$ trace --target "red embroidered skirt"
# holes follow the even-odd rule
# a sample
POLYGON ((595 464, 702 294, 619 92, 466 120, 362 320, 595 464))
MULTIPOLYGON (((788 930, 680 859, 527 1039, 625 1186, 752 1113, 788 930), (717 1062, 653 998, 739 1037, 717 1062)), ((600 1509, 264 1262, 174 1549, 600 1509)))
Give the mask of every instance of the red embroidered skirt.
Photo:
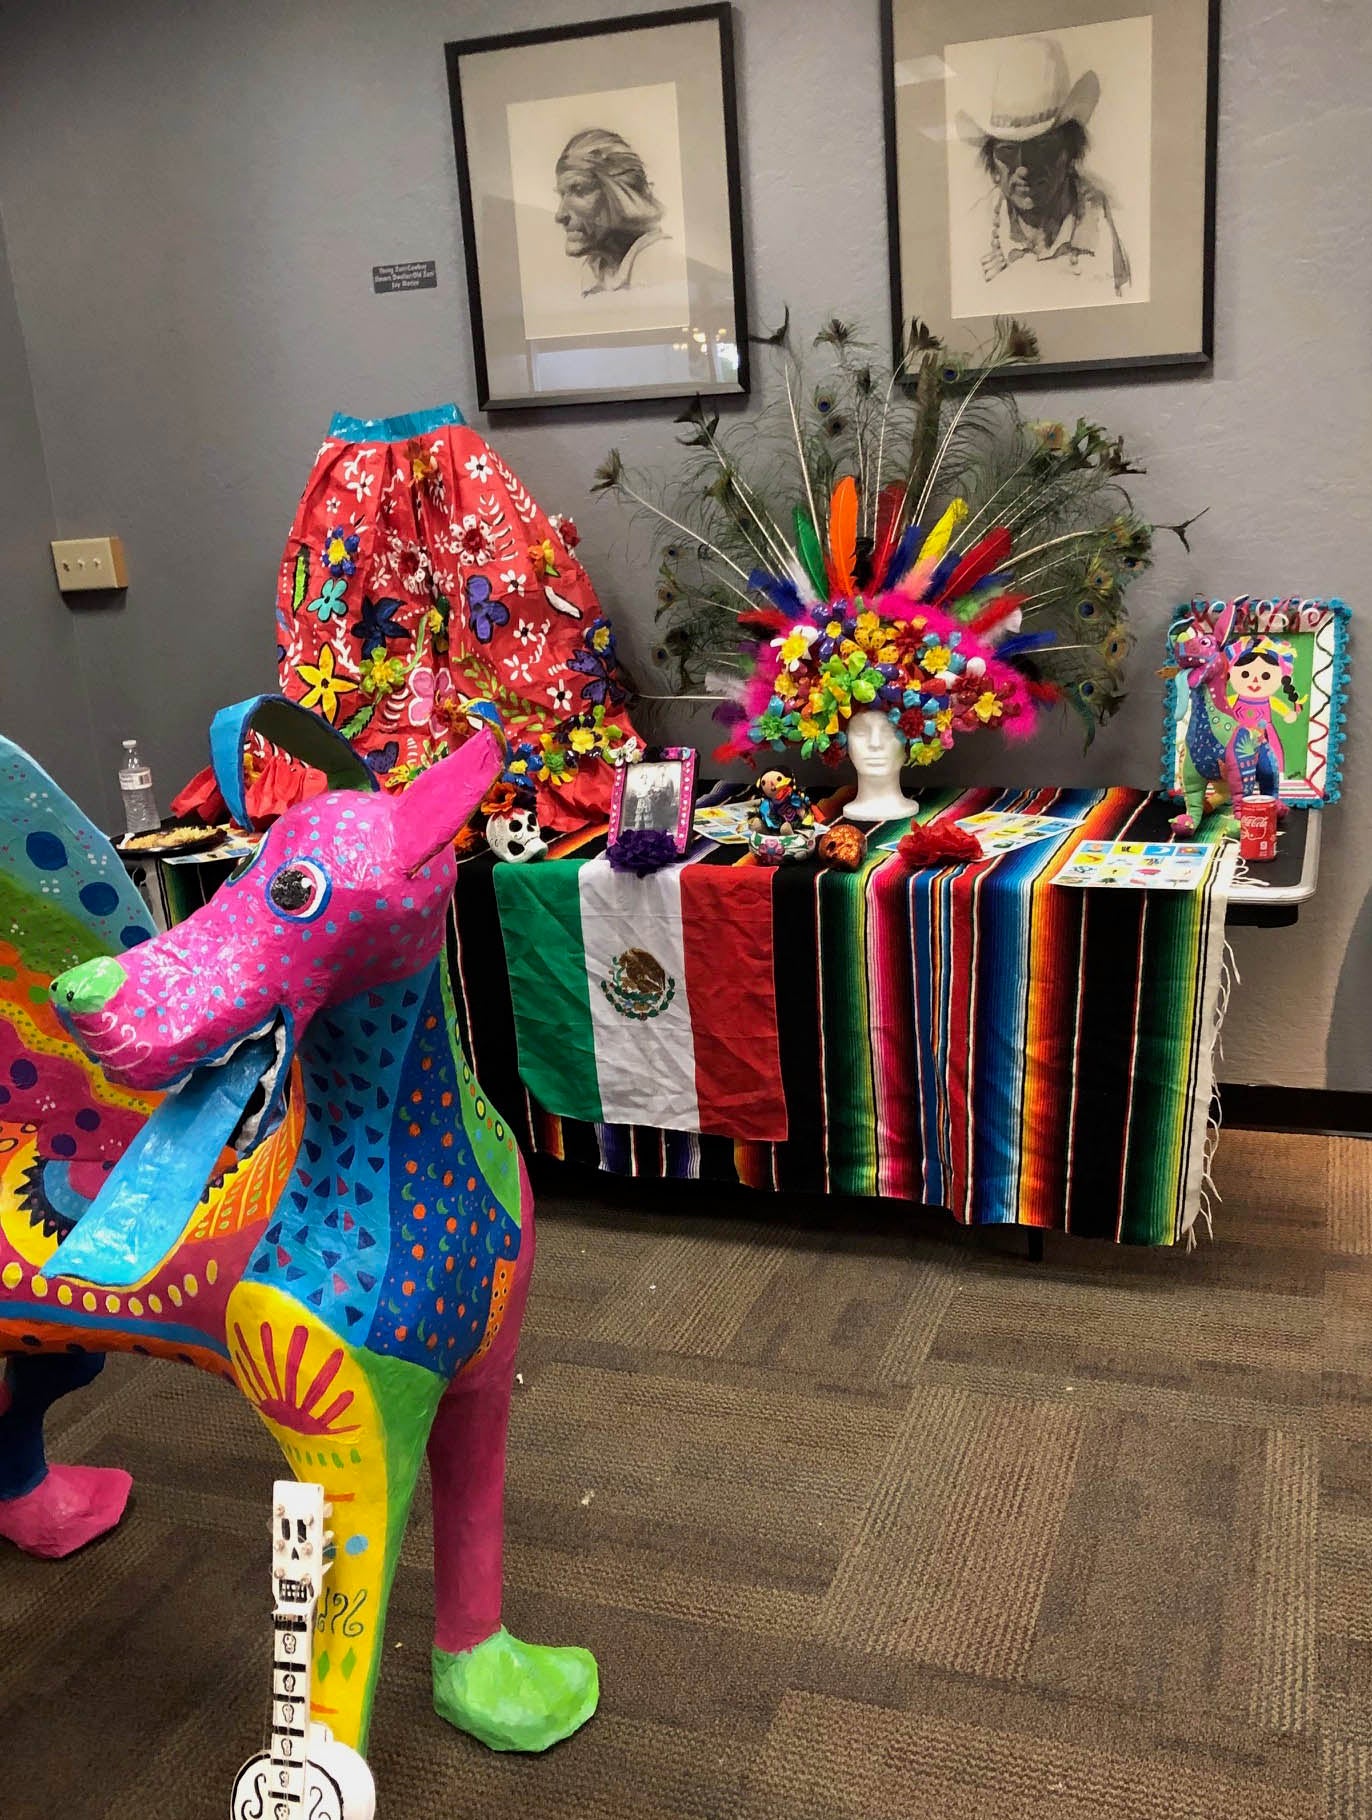
POLYGON ((546 515, 497 453, 466 423, 455 405, 379 421, 335 416, 297 508, 282 562, 276 600, 281 691, 338 726, 384 781, 395 786, 443 755, 468 732, 460 701, 476 695, 496 703, 511 738, 516 773, 533 779, 542 825, 565 831, 608 816, 613 770, 598 754, 631 732, 610 629, 588 577, 571 552, 574 533, 546 515))

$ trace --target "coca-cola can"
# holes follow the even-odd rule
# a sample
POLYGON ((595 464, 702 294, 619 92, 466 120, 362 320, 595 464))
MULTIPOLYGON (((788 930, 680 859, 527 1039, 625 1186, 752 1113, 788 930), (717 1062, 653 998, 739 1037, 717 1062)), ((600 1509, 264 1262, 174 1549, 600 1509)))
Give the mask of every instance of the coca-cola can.
POLYGON ((1254 796, 1243 799, 1239 806, 1240 844, 1240 856, 1246 861, 1268 861, 1276 857, 1277 801, 1274 797, 1254 796))

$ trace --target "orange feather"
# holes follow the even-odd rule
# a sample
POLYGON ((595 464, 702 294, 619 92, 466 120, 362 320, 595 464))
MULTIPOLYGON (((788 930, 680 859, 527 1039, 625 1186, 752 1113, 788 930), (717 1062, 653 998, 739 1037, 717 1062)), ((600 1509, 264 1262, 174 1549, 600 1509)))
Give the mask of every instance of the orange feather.
POLYGON ((858 496, 856 482, 852 476, 843 476, 834 488, 829 507, 829 580, 835 596, 849 596, 853 593, 858 519, 858 496))

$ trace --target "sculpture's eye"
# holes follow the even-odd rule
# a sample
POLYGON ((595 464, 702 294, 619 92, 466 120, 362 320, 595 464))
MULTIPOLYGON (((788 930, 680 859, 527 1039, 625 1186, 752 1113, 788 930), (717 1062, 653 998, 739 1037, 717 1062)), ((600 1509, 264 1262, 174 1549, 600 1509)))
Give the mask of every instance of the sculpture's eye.
POLYGON ((296 859, 280 867, 273 876, 268 887, 267 895, 273 907, 281 914, 295 920, 310 920, 322 911, 330 895, 330 881, 320 866, 311 859, 296 859))

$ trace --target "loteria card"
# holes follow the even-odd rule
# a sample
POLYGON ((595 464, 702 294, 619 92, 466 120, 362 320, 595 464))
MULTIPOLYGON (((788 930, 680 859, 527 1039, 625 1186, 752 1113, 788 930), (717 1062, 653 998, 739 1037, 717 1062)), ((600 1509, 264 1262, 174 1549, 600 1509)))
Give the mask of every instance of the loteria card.
POLYGON ((1078 826, 1076 819, 1015 812, 984 811, 961 818, 958 825, 976 835, 987 855, 1011 852, 1037 841, 1049 838, 1060 838, 1078 826))
POLYGON ((694 828, 697 835, 721 843, 746 843, 748 817, 754 810, 749 802, 727 802, 716 805, 697 805, 694 815, 694 828))
POLYGON ((1076 887, 1180 890, 1194 891, 1203 884, 1220 846, 1199 843, 1082 842, 1052 881, 1056 884, 1076 887))
MULTIPOLYGON (((1078 819, 1019 812, 982 811, 959 818, 956 825, 976 835, 986 856, 999 856, 1051 837, 1057 839, 1070 832, 1078 825, 1078 819)), ((881 851, 896 851, 899 836, 881 842, 881 851)))

